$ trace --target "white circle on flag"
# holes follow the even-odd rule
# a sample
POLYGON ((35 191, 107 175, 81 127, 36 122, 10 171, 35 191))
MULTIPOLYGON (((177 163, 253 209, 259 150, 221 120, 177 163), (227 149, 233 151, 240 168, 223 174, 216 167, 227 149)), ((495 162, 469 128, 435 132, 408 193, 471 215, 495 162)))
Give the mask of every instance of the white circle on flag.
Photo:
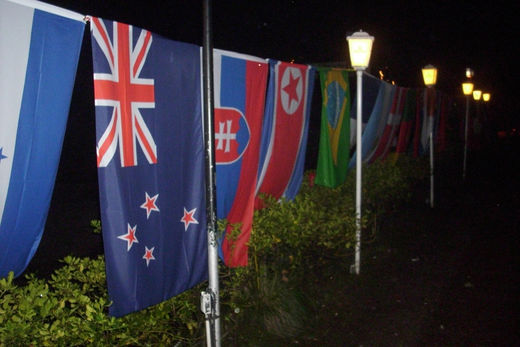
POLYGON ((281 98, 281 103, 284 110, 287 114, 293 114, 298 108, 300 104, 302 99, 303 89, 303 80, 301 72, 298 68, 288 67, 284 72, 282 77, 281 84, 281 90, 280 94, 281 98))

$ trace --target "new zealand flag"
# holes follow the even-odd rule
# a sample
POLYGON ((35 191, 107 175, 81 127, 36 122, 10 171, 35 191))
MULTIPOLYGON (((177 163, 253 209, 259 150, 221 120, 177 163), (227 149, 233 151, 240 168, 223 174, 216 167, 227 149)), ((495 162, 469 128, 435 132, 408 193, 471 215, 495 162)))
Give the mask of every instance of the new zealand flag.
POLYGON ((200 47, 168 40, 150 32, 121 23, 92 18, 92 41, 96 114, 97 152, 101 213, 109 295, 113 303, 109 310, 112 315, 119 316, 159 303, 207 279, 207 242, 205 214, 204 157, 200 81, 200 47))

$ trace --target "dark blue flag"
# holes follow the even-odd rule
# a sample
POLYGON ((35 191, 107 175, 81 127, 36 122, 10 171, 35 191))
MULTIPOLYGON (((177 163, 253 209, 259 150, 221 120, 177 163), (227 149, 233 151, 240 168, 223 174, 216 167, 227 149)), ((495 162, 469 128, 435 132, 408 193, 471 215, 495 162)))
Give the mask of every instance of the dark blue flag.
POLYGON ((207 278, 207 242, 205 214, 204 153, 201 102, 200 47, 168 40, 145 30, 119 23, 92 18, 92 36, 96 114, 97 154, 102 224, 109 296, 113 303, 109 310, 112 315, 119 316, 156 304, 192 287, 207 278))

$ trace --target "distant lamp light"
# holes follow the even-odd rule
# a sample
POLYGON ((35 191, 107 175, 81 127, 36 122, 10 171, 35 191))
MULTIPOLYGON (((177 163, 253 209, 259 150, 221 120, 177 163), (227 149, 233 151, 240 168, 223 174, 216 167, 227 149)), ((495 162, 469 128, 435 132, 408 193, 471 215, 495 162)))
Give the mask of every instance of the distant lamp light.
POLYGON ((434 86, 436 84, 437 76, 437 69, 432 65, 426 65, 422 70, 422 74, 424 82, 424 84, 428 87, 434 86))
POLYGON ((466 68, 466 73, 465 71, 466 77, 466 78, 471 79, 474 75, 474 71, 470 68, 466 68))
POLYGON ((463 94, 466 95, 471 95, 473 91, 474 85, 473 83, 469 82, 465 82, 461 84, 463 85, 462 86, 463 94))
POLYGON ((359 31, 351 35, 346 38, 348 42, 351 63, 352 67, 356 70, 365 70, 369 64, 374 37, 363 31, 359 31))
POLYGON ((483 93, 482 96, 484 102, 486 102, 490 101, 490 93, 483 93))
POLYGON ((481 99, 482 91, 480 90, 473 90, 473 99, 477 101, 481 99))

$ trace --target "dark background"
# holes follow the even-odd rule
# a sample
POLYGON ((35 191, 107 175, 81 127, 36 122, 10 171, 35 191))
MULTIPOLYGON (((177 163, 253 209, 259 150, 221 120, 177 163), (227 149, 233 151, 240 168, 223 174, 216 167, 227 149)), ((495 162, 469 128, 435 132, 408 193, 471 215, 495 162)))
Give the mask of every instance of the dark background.
MULTIPOLYGON (((467 66, 475 71, 474 81, 477 87, 491 93, 490 112, 501 129, 507 130, 519 126, 516 92, 513 88, 516 77, 516 31, 512 28, 520 6, 498 1, 471 3, 448 1, 386 1, 382 2, 293 0, 241 1, 213 1, 213 47, 262 57, 315 65, 326 63, 338 66, 348 66, 348 51, 345 36, 362 29, 375 37, 369 72, 377 77, 382 70, 385 79, 405 87, 422 87, 421 67, 431 63, 439 69, 437 88, 452 96, 456 110, 463 110, 460 83, 465 79, 464 72, 467 66)), ((84 38, 60 165, 49 215, 41 244, 27 271, 47 275, 58 265, 57 261, 66 255, 89 256, 102 253, 101 236, 92 233, 89 225, 90 219, 99 219, 96 170, 93 90, 89 27, 87 24, 84 38)), ((172 39, 202 45, 202 1, 195 1, 53 0, 48 2, 79 13, 123 22, 144 28, 172 39)), ((313 107, 306 167, 314 167, 319 119, 319 108, 313 107)))
MULTIPOLYGON (((515 67, 517 60, 515 18, 520 6, 500 1, 471 3, 460 1, 422 1, 414 3, 410 1, 283 0, 244 1, 221 0, 213 2, 213 31, 214 47, 269 58, 299 63, 314 64, 335 62, 345 65, 348 58, 345 36, 361 29, 375 36, 375 41, 369 71, 377 77, 379 69, 383 71, 386 79, 404 87, 422 86, 421 67, 431 63, 439 69, 437 88, 454 95, 460 94, 460 84, 464 78, 464 69, 469 66, 474 70, 476 87, 491 92, 495 106, 505 110, 509 107, 517 107, 514 99, 508 98, 516 78, 515 67)), ((147 29, 171 39, 202 45, 202 1, 135 1, 113 0, 96 1, 88 0, 51 0, 50 3, 84 14, 127 23, 147 29)), ((81 74, 90 63, 84 60, 80 66, 78 77, 88 83, 90 79, 81 74)), ((84 50, 89 50, 90 39, 84 41, 84 50)))

